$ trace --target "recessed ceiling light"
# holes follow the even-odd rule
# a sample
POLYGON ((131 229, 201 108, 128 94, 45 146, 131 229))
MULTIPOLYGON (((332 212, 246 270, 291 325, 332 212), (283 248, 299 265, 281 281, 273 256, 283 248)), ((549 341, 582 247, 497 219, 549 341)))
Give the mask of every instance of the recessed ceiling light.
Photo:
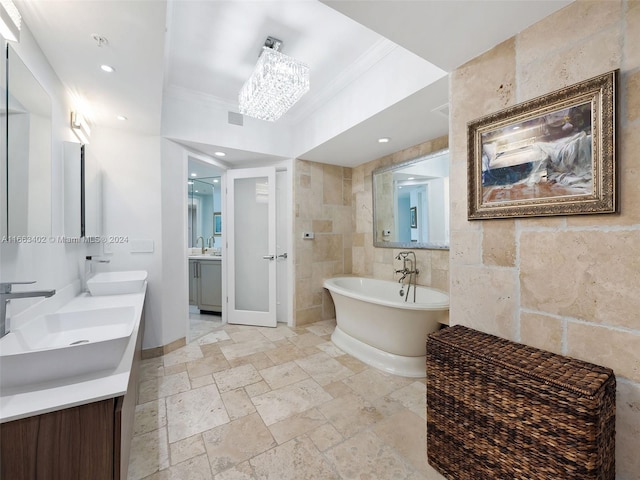
POLYGON ((192 181, 188 181, 189 186, 190 185, 193 185, 195 183, 192 181))
POLYGON ((215 154, 214 155, 219 157, 223 157, 226 156, 226 153, 218 151, 213 153, 215 154))
POLYGON ((196 177, 197 175, 197 173, 191 173, 191 177, 196 177))
POLYGON ((116 118, 121 121, 125 121, 129 119, 126 116, 122 115, 117 115, 116 118))
POLYGON ((115 71, 114 67, 111 66, 106 64, 104 64, 100 67, 104 72, 111 73, 115 71))
POLYGON ((214 183, 218 183, 220 181, 218 179, 214 179, 213 181, 214 183))
POLYGON ((391 140, 390 139, 389 137, 381 137, 383 138, 379 138, 378 141, 380 143, 387 143, 391 140))
POLYGON ((195 190, 195 193, 199 193, 199 191, 197 190, 195 190))
POLYGON ((408 177, 408 180, 413 180, 416 178, 414 177, 408 177))

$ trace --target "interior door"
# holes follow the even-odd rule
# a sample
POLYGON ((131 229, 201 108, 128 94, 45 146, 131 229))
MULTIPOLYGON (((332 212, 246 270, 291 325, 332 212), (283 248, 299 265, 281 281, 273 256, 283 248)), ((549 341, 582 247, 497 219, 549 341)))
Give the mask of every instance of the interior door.
POLYGON ((228 247, 228 323, 276 327, 276 178, 275 167, 263 167, 252 169, 229 170, 227 179, 228 217, 226 228, 228 247))

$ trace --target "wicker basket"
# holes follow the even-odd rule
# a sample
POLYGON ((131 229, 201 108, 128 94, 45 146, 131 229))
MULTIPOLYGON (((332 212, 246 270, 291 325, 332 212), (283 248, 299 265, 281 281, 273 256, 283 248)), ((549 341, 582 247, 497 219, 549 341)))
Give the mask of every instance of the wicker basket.
POLYGON ((429 335, 427 343, 427 453, 429 463, 449 479, 464 480, 533 480, 615 480, 615 379, 612 370, 516 343, 458 325, 429 335))

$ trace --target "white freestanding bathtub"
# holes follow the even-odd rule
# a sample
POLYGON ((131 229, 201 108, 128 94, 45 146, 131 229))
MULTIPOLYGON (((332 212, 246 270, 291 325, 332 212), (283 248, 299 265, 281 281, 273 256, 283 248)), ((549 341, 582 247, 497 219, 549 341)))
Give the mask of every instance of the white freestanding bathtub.
POLYGON ((331 337, 333 342, 345 352, 372 366, 393 374, 409 377, 426 377, 426 338, 428 334, 438 330, 442 324, 448 324, 449 296, 445 293, 431 288, 418 286, 416 294, 416 302, 413 304, 413 286, 407 302, 400 295, 400 285, 395 282, 359 277, 338 277, 325 280, 324 287, 329 290, 335 305, 337 325, 331 337))

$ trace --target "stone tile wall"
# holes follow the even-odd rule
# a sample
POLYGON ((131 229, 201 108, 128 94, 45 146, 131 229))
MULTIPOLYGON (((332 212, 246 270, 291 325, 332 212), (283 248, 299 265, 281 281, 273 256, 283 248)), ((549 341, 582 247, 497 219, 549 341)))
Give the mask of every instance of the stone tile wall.
POLYGON ((451 75, 451 234, 450 267, 451 321, 537 347, 610 367, 615 371, 618 383, 617 404, 616 470, 618 480, 640 480, 640 294, 640 45, 640 1, 583 1, 579 0, 459 68, 451 75), (616 68, 620 69, 617 133, 617 161, 619 177, 620 213, 613 215, 591 215, 511 220, 467 221, 467 122, 509 106, 584 80, 616 68))
MULTIPOLYGON (((377 168, 407 161, 448 147, 448 137, 444 136, 408 148, 358 166, 353 169, 352 178, 353 197, 352 202, 353 208, 352 212, 354 225, 352 254, 353 264, 352 270, 354 275, 370 277, 388 280, 397 280, 398 278, 394 273, 395 269, 400 268, 400 262, 394 260, 399 251, 405 249, 379 248, 373 246, 372 172, 377 168)), ((445 291, 449 291, 449 254, 447 250, 430 250, 416 249, 417 265, 420 272, 417 279, 418 284, 437 288, 445 291)))
POLYGON ((351 168, 342 167, 297 159, 295 164, 294 197, 295 210, 294 237, 296 251, 295 290, 294 306, 296 321, 296 325, 300 326, 323 319, 335 318, 335 313, 329 293, 323 288, 323 279, 343 274, 351 274, 352 215, 351 210, 351 168), (303 232, 314 232, 315 238, 311 240, 303 240, 303 232))

